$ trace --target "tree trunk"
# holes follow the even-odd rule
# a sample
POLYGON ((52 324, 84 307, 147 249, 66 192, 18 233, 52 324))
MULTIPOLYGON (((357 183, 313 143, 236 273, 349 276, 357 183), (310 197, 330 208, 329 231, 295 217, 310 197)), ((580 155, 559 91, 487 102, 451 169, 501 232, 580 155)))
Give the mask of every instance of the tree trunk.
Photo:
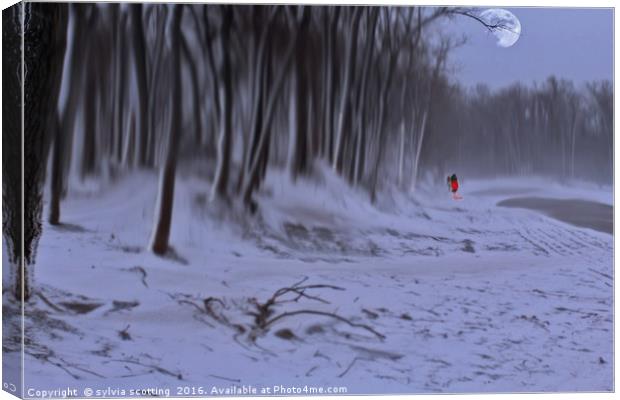
POLYGON ((350 98, 349 94, 353 78, 355 66, 355 57, 357 46, 357 39, 359 24, 361 17, 362 7, 356 7, 353 9, 352 20, 351 35, 348 41, 348 46, 346 60, 344 82, 340 100, 339 111, 336 134, 336 140, 333 161, 333 169, 340 172, 342 168, 341 164, 343 155, 344 127, 348 114, 350 102, 350 98))
POLYGON ((142 15, 143 5, 139 3, 129 4, 130 9, 132 28, 132 35, 134 51, 134 63, 135 77, 137 85, 138 105, 137 113, 139 130, 136 132, 138 137, 139 165, 143 166, 147 166, 147 150, 148 128, 148 99, 145 40, 142 19, 142 15))
POLYGON ((125 109, 124 105, 126 90, 126 61, 125 42, 126 38, 125 29, 125 23, 126 17, 123 13, 119 18, 116 28, 118 32, 118 44, 116 66, 116 97, 115 95, 116 104, 115 123, 116 141, 115 139, 116 147, 115 152, 116 156, 116 160, 119 164, 122 160, 122 153, 124 137, 123 130, 125 109))
POLYGON ((364 160, 365 154, 364 149, 366 141, 366 100, 368 88, 368 80, 371 70, 371 61, 374 53, 375 43, 375 30, 379 15, 379 11, 376 7, 375 9, 368 9, 368 34, 364 60, 363 69, 358 97, 357 108, 357 134, 355 154, 353 158, 354 167, 353 168, 353 176, 352 181, 354 185, 358 184, 362 177, 364 169, 364 160))
POLYGON ((250 196, 258 185, 261 171, 264 176, 264 171, 266 166, 270 133, 270 125, 274 114, 276 102, 282 88, 286 74, 290 66, 296 46, 298 45, 299 32, 305 29, 309 21, 309 17, 308 6, 304 7, 300 24, 295 30, 294 35, 291 41, 282 61, 282 67, 275 76, 276 80, 266 102, 266 108, 264 114, 264 120, 260 128, 260 132, 253 157, 248 157, 248 166, 242 195, 244 203, 251 210, 256 209, 250 196))
POLYGON ((405 81, 402 88, 401 97, 401 112, 400 135, 399 153, 398 170, 398 174, 397 183, 399 187, 403 187, 404 177, 404 173, 405 151, 406 141, 405 143, 406 135, 405 136, 406 128, 406 119, 407 107, 405 106, 408 83, 407 77, 404 77, 405 81))
POLYGON ((65 104, 61 104, 56 129, 54 133, 54 141, 52 153, 52 167, 50 183, 50 191, 51 195, 48 221, 54 225, 60 223, 60 204, 66 185, 65 180, 71 156, 71 149, 77 112, 80 101, 84 81, 83 76, 84 69, 82 63, 84 59, 85 49, 84 43, 87 33, 84 7, 71 5, 70 19, 72 20, 72 41, 68 56, 69 64, 64 66, 63 79, 70 80, 67 97, 65 104))
POLYGON ((97 86, 95 81, 98 77, 95 58, 91 48, 88 59, 92 61, 87 63, 88 67, 86 74, 86 83, 83 110, 84 121, 82 133, 82 141, 81 158, 79 166, 80 178, 82 181, 87 174, 92 174, 95 169, 95 159, 96 155, 95 140, 95 131, 97 122, 96 117, 96 99, 95 95, 97 86))
MULTIPOLYGON (((201 101, 200 82, 198 76, 198 70, 193 58, 192 59, 191 51, 187 42, 184 37, 182 37, 181 44, 182 49, 186 63, 190 71, 190 75, 192 84, 192 102, 194 122, 194 131, 195 143, 199 148, 203 142, 203 134, 201 118, 201 101)), ((227 50, 225 53, 225 57, 229 57, 227 50)))
MULTIPOLYGON (((268 36, 273 22, 277 13, 278 8, 274 7, 271 11, 267 24, 261 26, 262 31, 258 30, 258 24, 254 35, 259 37, 256 42, 255 61, 251 69, 253 71, 251 83, 252 87, 252 103, 250 129, 248 144, 244 157, 245 162, 241 172, 239 186, 243 187, 248 180, 248 176, 255 157, 259 154, 257 150, 260 139, 261 129, 263 125, 264 115, 263 111, 265 94, 264 76, 267 63, 268 43, 268 36)), ((260 8, 254 8, 255 17, 258 17, 260 8)))
MULTIPOLYGON (((295 66, 293 69, 291 79, 291 101, 289 105, 290 109, 289 147, 287 164, 290 176, 294 181, 299 174, 305 172, 307 167, 307 160, 309 149, 307 145, 308 135, 308 105, 307 78, 304 73, 304 66, 306 62, 304 54, 304 50, 302 46, 297 46, 295 58, 295 66)), ((303 35, 300 41, 303 42, 303 35)))
POLYGON ((378 178, 378 174, 384 151, 385 141, 383 137, 384 133, 386 116, 386 104, 388 100, 388 92, 391 82, 398 54, 396 50, 391 50, 389 55, 388 70, 379 95, 379 117, 378 117, 376 134, 377 140, 377 154, 372 175, 371 192, 371 202, 376 202, 376 189, 378 178))
POLYGON ((159 194, 156 209, 156 221, 150 245, 151 250, 156 254, 163 255, 169 250, 169 239, 171 227, 174 195, 175 177, 179 145, 182 127, 181 86, 181 77, 179 51, 180 43, 180 22, 183 8, 182 4, 169 5, 173 9, 170 18, 170 39, 172 67, 171 101, 172 105, 170 130, 168 138, 168 145, 166 158, 160 174, 159 194))
POLYGON ((416 144, 415 157, 413 161, 411 192, 414 192, 417 187, 417 181, 420 161, 422 145, 423 145, 426 129, 428 113, 428 110, 425 110, 422 117, 421 121, 421 125, 418 140, 417 138, 416 144))
POLYGON ((35 258, 39 238, 41 233, 42 191, 47 156, 53 136, 64 55, 66 45, 67 5, 48 3, 22 3, 3 10, 3 215, 3 232, 7 247, 12 279, 12 292, 17 300, 27 300, 31 297, 35 258), (21 49, 22 34, 24 44, 23 65, 21 49), (28 20, 28 25, 23 25, 23 20, 28 20))
POLYGON ((336 93, 336 87, 334 83, 337 72, 337 66, 336 57, 337 51, 336 47, 337 31, 337 24, 339 19, 341 7, 334 7, 334 15, 327 33, 327 43, 328 47, 326 53, 328 56, 325 62, 327 66, 326 70, 327 74, 325 83, 326 101, 325 105, 324 132, 324 147, 323 151, 327 158, 327 161, 331 163, 333 159, 333 149, 334 113, 334 109, 336 93))
POLYGON ((230 69, 230 56, 228 51, 230 31, 232 20, 233 11, 232 6, 222 6, 224 15, 222 23, 222 28, 220 40, 220 49, 222 56, 221 81, 219 97, 220 109, 219 128, 220 132, 218 142, 217 153, 217 163, 216 170, 211 197, 213 199, 217 196, 223 198, 227 198, 227 190, 230 171, 230 163, 232 147, 232 87, 230 69))
POLYGON ((423 145, 427 127, 427 122, 431 117, 432 107, 441 69, 446 59, 450 44, 442 43, 440 50, 435 63, 431 77, 428 96, 425 109, 423 112, 421 123, 420 135, 417 142, 416 156, 414 161, 411 192, 415 191, 419 172, 420 160, 423 145))
POLYGON ((403 184, 404 176, 404 164, 405 142, 405 122, 402 118, 400 125, 399 149, 398 168, 397 183, 400 188, 403 184))
MULTIPOLYGON (((166 24, 167 8, 163 6, 159 6, 155 10, 156 15, 155 19, 156 33, 155 38, 154 53, 151 59, 150 78, 148 87, 151 88, 151 94, 148 98, 148 110, 155 110, 157 107, 158 96, 157 89, 157 82, 161 81, 162 59, 162 55, 164 48, 166 24)), ((148 131, 146 163, 151 166, 155 164, 156 154, 157 134, 156 136, 157 118, 159 117, 156 112, 151 112, 148 118, 149 127, 148 131)))
POLYGON ((56 225, 60 224, 60 201, 62 196, 63 186, 63 174, 64 176, 63 166, 65 142, 65 135, 60 130, 60 123, 57 118, 55 122, 55 138, 53 143, 51 171, 50 176, 50 198, 49 215, 48 220, 51 225, 56 225))

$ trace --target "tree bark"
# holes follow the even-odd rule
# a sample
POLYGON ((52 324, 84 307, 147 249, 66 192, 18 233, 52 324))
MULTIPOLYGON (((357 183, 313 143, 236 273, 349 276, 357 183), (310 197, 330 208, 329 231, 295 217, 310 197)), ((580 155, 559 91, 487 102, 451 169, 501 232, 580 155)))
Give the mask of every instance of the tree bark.
POLYGON ((45 174, 46 160, 53 135, 64 54, 66 45, 67 5, 47 3, 20 3, 3 11, 3 216, 3 233, 6 241, 12 279, 12 292, 16 299, 28 300, 33 293, 32 283, 37 246, 42 229, 42 190, 45 174), (21 61, 21 46, 22 34, 24 43, 23 53, 24 65, 21 61), (22 140, 22 111, 24 119, 22 140), (23 26, 23 20, 28 20, 28 24, 23 26))

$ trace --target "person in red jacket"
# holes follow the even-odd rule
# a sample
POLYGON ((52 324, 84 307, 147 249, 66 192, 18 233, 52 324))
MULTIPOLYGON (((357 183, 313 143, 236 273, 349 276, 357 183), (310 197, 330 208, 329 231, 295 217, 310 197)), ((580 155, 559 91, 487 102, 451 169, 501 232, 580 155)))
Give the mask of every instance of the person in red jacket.
POLYGON ((458 188, 459 190, 459 185, 457 176, 454 173, 453 175, 448 177, 447 180, 449 188, 452 193, 453 199, 457 200, 463 198, 457 194, 458 188))

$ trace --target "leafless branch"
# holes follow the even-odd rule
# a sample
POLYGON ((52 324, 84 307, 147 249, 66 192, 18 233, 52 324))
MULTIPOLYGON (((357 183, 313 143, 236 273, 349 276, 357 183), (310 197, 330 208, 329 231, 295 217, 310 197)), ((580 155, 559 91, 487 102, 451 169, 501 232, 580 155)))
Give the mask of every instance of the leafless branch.
POLYGON ((475 14, 473 10, 465 8, 455 8, 450 11, 450 13, 455 14, 462 15, 473 19, 482 24, 487 29, 492 32, 496 30, 503 30, 519 34, 519 32, 514 31, 512 28, 505 24, 504 20, 500 20, 495 23, 491 23, 485 20, 479 16, 475 14))

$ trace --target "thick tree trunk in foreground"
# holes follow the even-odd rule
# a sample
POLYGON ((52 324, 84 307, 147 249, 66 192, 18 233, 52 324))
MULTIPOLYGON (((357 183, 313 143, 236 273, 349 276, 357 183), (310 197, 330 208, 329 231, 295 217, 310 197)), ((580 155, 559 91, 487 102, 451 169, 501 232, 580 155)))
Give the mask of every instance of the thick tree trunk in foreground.
POLYGON ((182 4, 171 5, 172 9, 170 27, 170 42, 173 77, 171 87, 171 121, 166 158, 160 174, 160 181, 155 220, 155 226, 150 245, 151 250, 156 254, 163 255, 168 251, 172 217, 177 159, 182 126, 181 94, 180 59, 179 49, 180 45, 180 23, 183 6, 182 4))
POLYGON ((28 300, 31 296, 33 272, 38 241, 42 230, 42 189, 45 173, 46 159, 53 134, 52 129, 55 117, 66 41, 67 4, 21 3, 3 11, 3 175, 3 233, 6 240, 12 278, 12 293, 18 299, 28 300), (21 64, 21 53, 22 17, 29 21, 24 30, 24 65, 21 64), (24 116, 23 139, 22 143, 22 105, 24 116), (23 71, 29 71, 24 81, 23 71), (22 82, 24 94, 22 99, 21 92, 22 82), (20 150, 23 146, 23 161, 20 150))

